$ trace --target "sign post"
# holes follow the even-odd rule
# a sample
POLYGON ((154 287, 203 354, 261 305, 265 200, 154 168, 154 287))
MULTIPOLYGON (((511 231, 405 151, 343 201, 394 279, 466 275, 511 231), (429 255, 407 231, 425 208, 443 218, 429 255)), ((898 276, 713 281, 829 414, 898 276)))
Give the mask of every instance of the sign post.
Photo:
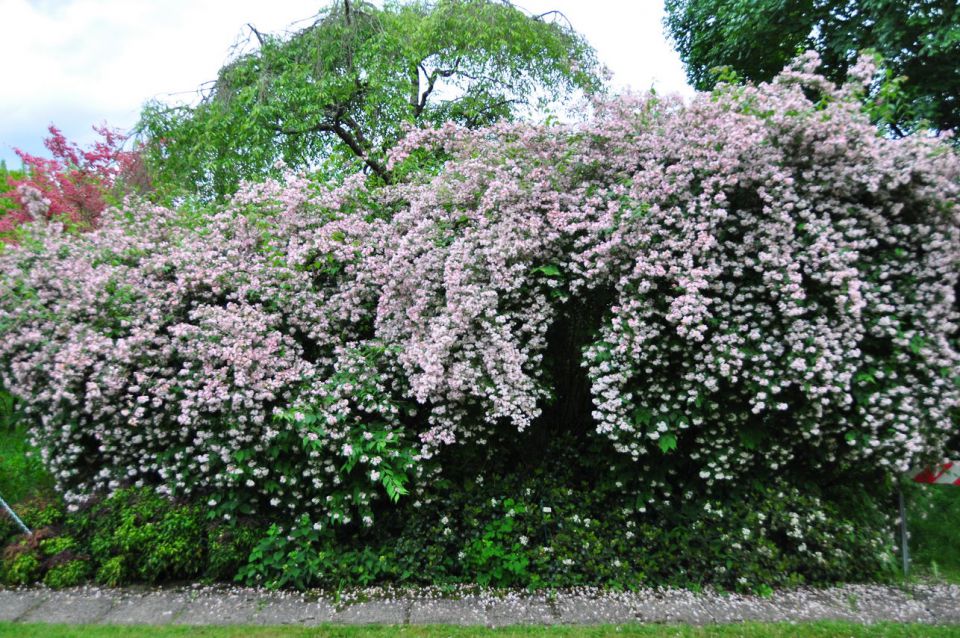
POLYGON ((909 546, 905 498, 902 487, 898 487, 900 525, 901 547, 904 578, 909 576, 910 559, 909 546))

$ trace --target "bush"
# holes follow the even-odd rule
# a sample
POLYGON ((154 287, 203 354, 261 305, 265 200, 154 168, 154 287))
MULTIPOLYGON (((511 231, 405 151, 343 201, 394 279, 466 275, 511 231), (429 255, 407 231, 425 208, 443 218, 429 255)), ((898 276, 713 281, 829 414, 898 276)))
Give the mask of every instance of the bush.
POLYGON ((125 489, 73 516, 69 526, 77 531, 97 567, 97 581, 110 585, 117 585, 132 582, 156 583, 171 580, 195 578, 203 573, 206 559, 206 525, 200 509, 195 506, 174 503, 151 490, 141 489, 125 489))
POLYGON ((9 547, 5 550, 2 565, 2 582, 11 585, 25 585, 35 582, 42 573, 40 560, 29 550, 25 544, 21 543, 16 546, 9 547))
POLYGON ((239 523, 234 525, 215 525, 210 527, 207 538, 207 558, 204 578, 214 581, 232 581, 246 564, 252 551, 264 535, 262 529, 256 525, 239 523))
POLYGON ((251 551, 263 534, 261 528, 250 522, 227 525, 209 524, 199 507, 186 503, 173 502, 150 489, 121 489, 109 498, 90 501, 73 513, 65 514, 61 504, 38 500, 25 502, 17 507, 34 531, 30 536, 13 529, 3 538, 4 562, 0 572, 0 583, 25 584, 40 581, 53 588, 76 586, 93 577, 98 583, 115 586, 137 583, 157 583, 203 577, 209 580, 231 581, 247 561, 251 551))
MULTIPOLYGON (((62 502, 58 499, 48 496, 37 496, 13 503, 13 509, 30 530, 38 530, 58 527, 63 520, 66 513, 62 502)), ((24 533, 5 512, 0 515, 0 548, 24 533)))
MULTIPOLYGON (((610 465, 623 468, 621 490, 656 513, 692 511, 711 502, 735 512, 735 488, 772 508, 778 498, 829 520, 758 540, 755 550, 774 552, 756 573, 783 559, 805 579, 855 573, 856 559, 840 561, 849 571, 818 568, 801 547, 847 547, 844 510, 804 499, 806 486, 862 482, 883 489, 892 475, 943 453, 959 408, 956 293, 960 256, 956 203, 960 160, 943 142, 926 138, 884 139, 860 111, 861 83, 835 87, 814 73, 817 60, 807 56, 768 85, 724 88, 686 104, 652 95, 600 104, 594 119, 573 127, 503 124, 476 132, 448 126, 412 134, 392 152, 397 185, 371 191, 360 176, 333 190, 317 189, 300 177, 245 186, 228 205, 201 219, 140 203, 105 215, 100 229, 82 238, 66 237, 57 224, 34 224, 20 246, 0 252, 0 277, 13 293, 0 298, 0 381, 23 402, 44 458, 73 506, 90 493, 150 485, 178 498, 195 499, 226 520, 254 516, 305 523, 267 538, 250 577, 276 581, 278 566, 291 566, 313 580, 317 565, 332 573, 342 570, 312 526, 362 535, 390 517, 403 497, 418 500, 464 460, 476 477, 491 452, 529 464, 557 438, 610 443, 592 466, 581 466, 596 481, 610 465), (779 477, 773 494, 745 486, 779 477), (418 164, 440 148, 446 164, 418 164)), ((518 549, 512 537, 520 523, 478 515, 478 535, 459 547, 469 570, 492 582, 531 583, 553 563, 518 549)), ((157 551, 158 561, 135 568, 144 580, 198 573, 198 556, 157 551)), ((650 540, 656 547, 695 545, 683 528, 692 516, 650 540)), ((105 562, 130 542, 106 535, 94 551, 105 562)), ((715 549, 689 573, 744 557, 715 549)), ((365 571, 392 574, 373 550, 357 556, 365 571)), ((543 525, 533 506, 513 493, 514 515, 543 525)), ((440 569, 452 554, 412 547, 440 569)), ((768 508, 774 529, 795 529, 768 508)), ((860 543, 872 548, 878 519, 860 543)), ((123 533, 141 543, 139 530, 128 524, 123 533)), ((640 561, 634 573, 660 573, 640 561)), ((194 539, 194 523, 175 529, 194 539)), ((612 491, 605 511, 622 504, 612 491)))
POLYGON ((77 559, 72 559, 61 562, 49 568, 43 578, 43 583, 47 586, 55 589, 79 586, 85 583, 89 579, 90 565, 87 560, 77 559))
POLYGON ((436 481, 413 501, 387 514, 373 528, 319 528, 306 517, 288 527, 275 526, 255 550, 240 577, 250 584, 297 588, 359 586, 377 582, 430 585, 459 583, 538 588, 547 587, 605 586, 623 589, 650 586, 700 587, 710 585, 745 591, 761 591, 768 587, 881 580, 894 575, 890 552, 892 521, 872 499, 887 496, 880 504, 893 504, 888 490, 872 495, 851 489, 789 486, 778 480, 739 487, 726 499, 704 499, 676 508, 671 503, 645 499, 624 485, 626 468, 587 479, 610 450, 580 448, 569 440, 552 441, 542 465, 518 468, 515 458, 489 460, 481 477, 458 476, 436 481))

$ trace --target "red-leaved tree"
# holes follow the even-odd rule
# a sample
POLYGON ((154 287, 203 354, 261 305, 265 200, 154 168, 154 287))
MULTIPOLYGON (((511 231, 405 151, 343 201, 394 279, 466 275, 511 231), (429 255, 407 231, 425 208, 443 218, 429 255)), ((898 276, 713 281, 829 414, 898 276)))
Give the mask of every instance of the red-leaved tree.
POLYGON ((20 224, 41 219, 62 219, 85 231, 95 227, 100 214, 110 201, 117 201, 131 191, 142 191, 148 188, 149 182, 139 151, 125 151, 122 147, 127 138, 117 130, 102 126, 92 127, 102 138, 83 150, 75 143, 68 140, 56 126, 52 125, 48 128, 50 135, 43 143, 52 155, 50 159, 32 155, 19 149, 14 149, 25 165, 26 175, 19 179, 8 179, 9 191, 2 194, 17 203, 17 207, 0 218, 0 236, 7 235, 20 224))

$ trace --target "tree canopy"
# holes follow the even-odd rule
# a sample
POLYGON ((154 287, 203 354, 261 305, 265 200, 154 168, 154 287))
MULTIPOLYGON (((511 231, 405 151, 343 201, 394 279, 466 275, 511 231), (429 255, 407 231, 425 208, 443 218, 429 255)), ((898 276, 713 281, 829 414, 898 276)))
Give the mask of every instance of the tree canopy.
POLYGON ((960 7, 955 0, 666 0, 666 23, 688 72, 689 81, 699 90, 711 89, 717 80, 716 67, 728 67, 747 80, 764 81, 771 79, 802 49, 816 49, 824 62, 823 70, 833 81, 843 81, 861 51, 871 49, 882 55, 892 78, 899 78, 900 101, 888 105, 885 118, 897 133, 905 133, 923 123, 942 131, 960 126, 960 7))
POLYGON ((278 159, 293 167, 325 166, 334 172, 350 172, 361 168, 389 182, 392 177, 384 161, 386 151, 408 127, 452 121, 472 128, 517 115, 524 108, 542 106, 578 90, 590 93, 601 87, 594 50, 556 12, 532 17, 503 0, 417 0, 413 2, 387 2, 382 9, 361 0, 339 0, 318 14, 311 24, 287 37, 262 33, 249 26, 254 51, 242 52, 224 66, 196 106, 147 103, 137 129, 146 140, 161 183, 173 184, 182 192, 194 192, 208 198, 232 193, 240 179, 267 175, 278 159))

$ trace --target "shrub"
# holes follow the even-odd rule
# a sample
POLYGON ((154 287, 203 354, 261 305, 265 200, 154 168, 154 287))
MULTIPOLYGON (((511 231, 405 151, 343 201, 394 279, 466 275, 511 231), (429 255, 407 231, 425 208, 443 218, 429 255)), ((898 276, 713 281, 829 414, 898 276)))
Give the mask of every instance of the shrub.
POLYGON ((41 564, 38 558, 32 553, 25 551, 11 552, 5 556, 2 564, 3 570, 3 581, 10 585, 26 585, 34 582, 41 576, 41 564))
POLYGON ((77 533, 87 548, 97 569, 97 581, 113 586, 130 582, 156 583, 171 580, 195 578, 204 572, 206 553, 206 526, 199 507, 176 504, 148 489, 128 489, 118 491, 110 497, 73 516, 69 524, 77 533))
POLYGON ((49 568, 43 578, 43 583, 47 586, 55 589, 79 586, 83 584, 88 580, 90 571, 90 565, 87 560, 79 559, 71 559, 56 564, 49 568))
POLYGON ((232 581, 240 571, 248 562, 249 557, 252 551, 264 535, 262 530, 257 526, 250 524, 239 523, 232 525, 215 525, 210 527, 207 537, 207 558, 204 578, 214 581, 232 581))
MULTIPOLYGON (((735 487, 776 476, 785 499, 824 512, 792 490, 799 486, 861 481, 884 488, 890 476, 943 451, 959 407, 956 292, 960 262, 957 156, 938 139, 883 139, 860 110, 861 83, 835 87, 814 73, 817 60, 807 56, 768 85, 723 88, 685 103, 652 95, 599 104, 595 118, 577 126, 503 124, 476 132, 449 126, 413 133, 392 152, 397 185, 370 191, 360 177, 327 191, 296 177, 244 187, 229 204, 203 220, 140 203, 105 215, 99 231, 69 239, 57 224, 34 224, 20 246, 0 253, 0 275, 13 294, 0 298, 0 381, 25 404, 40 451, 73 506, 91 492, 154 484, 165 494, 203 500, 217 516, 307 520, 295 545, 277 531, 261 552, 267 581, 281 564, 309 573, 327 560, 311 526, 345 525, 350 534, 374 527, 408 491, 416 496, 457 468, 454 459, 516 450, 522 465, 560 436, 607 441, 613 448, 590 472, 624 466, 623 489, 643 504, 671 511, 727 502, 735 487), (445 165, 419 167, 423 148, 443 150, 445 165)), ((473 569, 495 581, 530 582, 538 559, 517 560, 507 523, 490 519, 463 550, 473 569)), ((835 521, 800 528, 819 544, 843 543, 847 528, 835 521)), ((766 539, 798 556, 806 555, 786 532, 766 539)), ((174 573, 195 573, 194 558, 181 557, 174 573)), ((160 577, 159 563, 141 570, 140 578, 160 577)))
MULTIPOLYGON (((33 531, 57 527, 64 520, 65 512, 63 503, 58 499, 48 496, 37 496, 21 501, 14 502, 13 509, 25 524, 33 531)), ((4 511, 0 516, 0 548, 12 541, 23 532, 4 511)))
POLYGON ((726 498, 698 499, 679 508, 668 502, 646 500, 625 485, 629 465, 598 475, 594 470, 610 452, 602 446, 587 450, 567 438, 551 442, 544 459, 533 467, 520 465, 515 457, 487 459, 481 476, 460 475, 436 481, 398 509, 393 509, 371 528, 315 528, 309 519, 272 528, 239 575, 248 583, 281 587, 338 587, 378 582, 439 585, 457 583, 529 587, 605 586, 623 589, 650 586, 700 587, 709 585, 754 592, 768 587, 886 579, 893 574, 890 552, 892 521, 862 490, 788 485, 778 480, 741 486, 726 498))

